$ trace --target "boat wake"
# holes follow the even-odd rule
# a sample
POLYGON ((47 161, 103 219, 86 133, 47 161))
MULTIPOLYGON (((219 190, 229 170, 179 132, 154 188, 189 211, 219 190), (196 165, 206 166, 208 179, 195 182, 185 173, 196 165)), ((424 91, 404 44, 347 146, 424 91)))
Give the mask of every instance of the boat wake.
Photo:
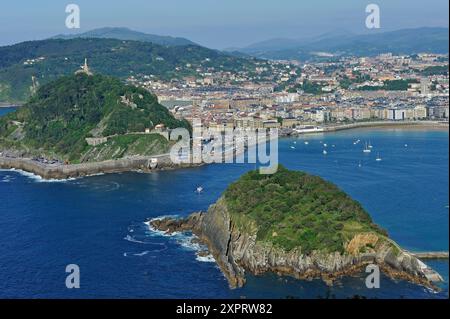
POLYGON ((12 177, 14 176, 8 175, 3 176, 0 180, 0 183, 9 183, 16 178, 12 177))
MULTIPOLYGON (((125 252, 123 255, 125 257, 129 257, 133 256, 138 257, 142 257, 150 253, 150 251, 146 250, 148 251, 144 251, 140 253, 125 252)), ((157 256, 153 256, 151 257, 155 257, 157 256)))

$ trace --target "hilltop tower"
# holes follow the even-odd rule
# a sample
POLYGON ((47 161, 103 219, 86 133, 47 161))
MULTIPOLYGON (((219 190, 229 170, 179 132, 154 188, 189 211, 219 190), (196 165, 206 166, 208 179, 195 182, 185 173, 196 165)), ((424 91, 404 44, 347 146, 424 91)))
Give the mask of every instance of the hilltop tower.
POLYGON ((85 58, 85 61, 83 66, 80 67, 82 68, 74 73, 76 74, 86 74, 90 76, 93 75, 89 68, 87 61, 87 58, 85 58))

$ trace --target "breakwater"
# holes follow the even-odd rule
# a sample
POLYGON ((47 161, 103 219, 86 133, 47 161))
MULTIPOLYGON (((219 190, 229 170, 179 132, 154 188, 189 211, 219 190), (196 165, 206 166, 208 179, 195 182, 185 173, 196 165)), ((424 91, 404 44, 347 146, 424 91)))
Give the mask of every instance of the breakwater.
POLYGON ((0 157, 0 169, 18 169, 38 175, 45 179, 63 179, 80 177, 104 173, 113 173, 137 170, 145 171, 149 172, 159 170, 163 170, 192 167, 197 165, 189 164, 174 164, 168 154, 148 157, 137 157, 127 158, 97 162, 65 165, 61 164, 46 164, 27 158, 22 158, 0 157))
POLYGON ((449 122, 431 121, 373 121, 371 122, 363 122, 346 124, 325 126, 324 128, 324 132, 332 132, 336 131, 352 129, 361 128, 386 127, 406 127, 410 126, 419 128, 422 127, 445 128, 449 127, 449 122))

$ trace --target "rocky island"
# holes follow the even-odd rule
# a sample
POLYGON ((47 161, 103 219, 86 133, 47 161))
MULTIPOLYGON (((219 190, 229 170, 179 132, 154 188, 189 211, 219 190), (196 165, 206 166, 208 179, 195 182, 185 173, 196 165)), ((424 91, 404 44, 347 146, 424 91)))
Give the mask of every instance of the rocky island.
POLYGON ((403 249, 391 239, 385 231, 372 222, 371 218, 359 203, 355 201, 333 184, 322 179, 302 172, 292 171, 280 166, 277 173, 272 175, 261 175, 256 171, 247 173, 229 187, 215 204, 211 205, 207 212, 195 213, 184 219, 155 219, 150 222, 152 228, 166 233, 181 232, 192 232, 208 249, 233 288, 244 286, 247 272, 258 275, 270 272, 302 279, 321 278, 330 284, 339 277, 359 272, 368 264, 377 264, 384 273, 391 277, 406 280, 429 287, 433 287, 433 282, 443 280, 440 276, 417 258, 403 249))
POLYGON ((155 165, 167 167, 173 166, 168 158, 160 155, 167 154, 170 149, 169 129, 181 127, 191 129, 188 121, 175 119, 168 109, 158 103, 157 97, 144 89, 124 84, 120 80, 110 77, 92 74, 86 62, 84 67, 74 75, 62 77, 52 82, 39 87, 27 103, 14 112, 0 118, 0 168, 15 168, 31 172, 46 178, 61 178, 76 177, 91 174, 138 169, 147 169, 155 165))

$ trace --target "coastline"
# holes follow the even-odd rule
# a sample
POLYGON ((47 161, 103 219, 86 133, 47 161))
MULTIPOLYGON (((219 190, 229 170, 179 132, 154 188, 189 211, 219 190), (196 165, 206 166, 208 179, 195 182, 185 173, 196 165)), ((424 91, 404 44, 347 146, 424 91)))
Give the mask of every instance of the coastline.
MULTIPOLYGON (((299 249, 288 252, 270 245, 256 241, 256 233, 239 230, 229 212, 223 198, 220 198, 216 203, 210 206, 207 212, 198 212, 181 219, 168 217, 164 218, 156 218, 149 221, 150 229, 166 234, 192 232, 200 243, 204 244, 207 248, 207 253, 212 255, 216 263, 229 283, 230 288, 236 288, 244 286, 246 282, 246 272, 257 276, 266 273, 273 273, 279 276, 288 276, 302 280, 322 279, 327 285, 332 286, 334 281, 345 276, 351 276, 361 272, 369 264, 377 264, 382 272, 392 279, 403 280, 426 287, 435 291, 440 291, 436 283, 443 281, 442 277, 415 257, 394 243, 397 248, 398 252, 387 244, 380 244, 375 252, 370 253, 354 254, 347 247, 344 255, 337 252, 330 253, 315 251, 309 255, 303 255, 299 249)), ((361 234, 354 237, 353 242, 364 241, 368 234, 361 234)), ((381 240, 377 238, 376 242, 381 240)))
POLYGON ((424 129, 432 129, 449 130, 449 122, 439 121, 375 121, 373 122, 365 122, 346 124, 328 126, 324 127, 323 133, 335 132, 337 131, 357 129, 366 128, 396 128, 409 129, 413 128, 424 129))
POLYGON ((195 167, 202 165, 200 164, 174 164, 170 159, 169 155, 165 154, 148 157, 141 157, 127 158, 115 160, 109 160, 101 162, 83 163, 79 164, 59 165, 44 164, 28 158, 16 158, 0 157, 0 169, 20 170, 37 175, 46 180, 61 180, 75 178, 86 177, 101 174, 105 174, 136 171, 149 172, 195 167), (158 159, 157 167, 152 164, 152 159, 158 159))
MULTIPOLYGON (((161 170, 170 170, 183 168, 196 167, 205 164, 174 164, 167 153, 162 155, 134 157, 100 162, 62 165, 58 165, 46 164, 34 161, 29 158, 0 157, 0 169, 13 169, 22 170, 39 176, 45 179, 64 179, 90 176, 105 173, 115 173, 133 171, 140 171, 149 172, 161 170), (158 164, 156 168, 151 168, 151 160, 157 158, 158 164)), ((282 134, 279 138, 285 138, 304 135, 332 133, 344 130, 361 129, 418 129, 422 130, 427 129, 443 130, 448 131, 449 127, 449 122, 431 121, 424 121, 388 122, 379 121, 375 122, 364 122, 324 127, 324 132, 301 134, 282 134)))

